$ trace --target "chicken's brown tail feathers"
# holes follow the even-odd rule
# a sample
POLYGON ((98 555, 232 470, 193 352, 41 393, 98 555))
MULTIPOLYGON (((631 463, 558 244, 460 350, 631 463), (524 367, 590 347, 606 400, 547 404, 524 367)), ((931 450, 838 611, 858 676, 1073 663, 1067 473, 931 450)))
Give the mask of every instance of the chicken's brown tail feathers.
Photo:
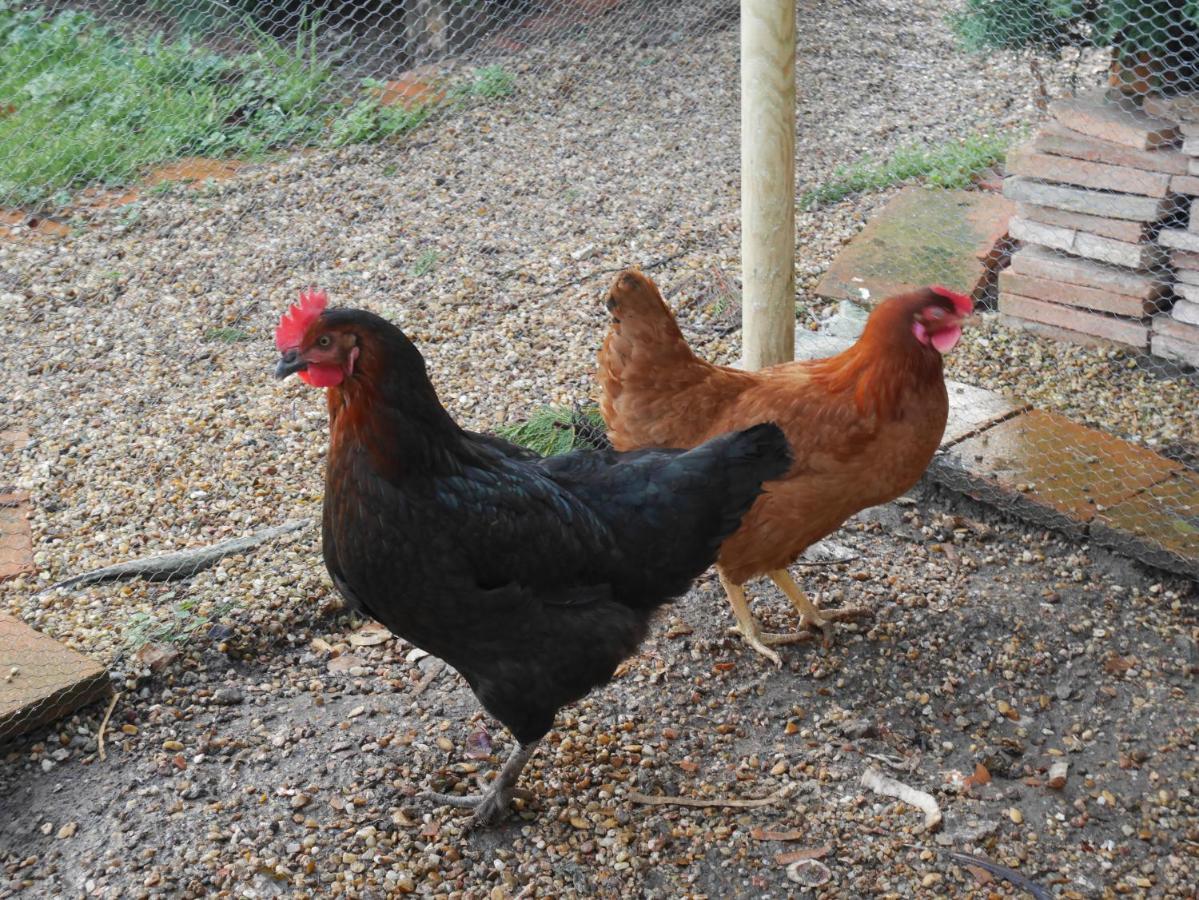
MULTIPOLYGON (((671 312, 653 281, 641 272, 629 268, 617 276, 608 293, 606 304, 613 317, 598 357, 598 376, 602 390, 600 403, 602 415, 610 428, 620 432, 624 424, 617 401, 627 386, 638 394, 657 381, 657 374, 696 361, 671 312)), ((617 446, 628 448, 643 445, 636 434, 617 433, 617 446)))

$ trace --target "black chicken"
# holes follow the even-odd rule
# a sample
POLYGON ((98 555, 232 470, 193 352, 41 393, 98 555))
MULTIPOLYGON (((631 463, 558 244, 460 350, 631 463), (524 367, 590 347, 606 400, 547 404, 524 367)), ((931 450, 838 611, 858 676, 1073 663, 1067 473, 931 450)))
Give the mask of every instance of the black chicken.
POLYGON ((324 498, 323 553, 335 586, 354 608, 459 670, 485 708, 514 734, 518 743, 488 793, 475 797, 431 795, 451 805, 474 808, 473 824, 492 824, 503 817, 522 769, 560 708, 608 681, 619 663, 636 650, 657 607, 686 591, 692 580, 713 562, 723 539, 734 532, 766 481, 783 475, 791 461, 786 439, 773 423, 722 436, 689 451, 577 452, 544 459, 507 441, 462 430, 439 403, 419 352, 398 328, 368 311, 326 308, 326 295, 309 291, 285 314, 276 333, 279 379, 295 372, 313 386, 326 387, 331 431, 324 498))

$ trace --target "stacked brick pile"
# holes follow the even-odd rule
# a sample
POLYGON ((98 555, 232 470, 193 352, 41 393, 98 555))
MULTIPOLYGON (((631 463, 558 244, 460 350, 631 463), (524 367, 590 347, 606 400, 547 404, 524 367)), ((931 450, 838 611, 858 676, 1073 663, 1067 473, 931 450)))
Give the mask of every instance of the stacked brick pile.
POLYGON ((1031 142, 1008 153, 1004 195, 1018 203, 1008 233, 1023 244, 999 279, 999 309, 1007 321, 1067 339, 1101 338, 1149 351, 1158 312, 1170 306, 1169 250, 1156 241, 1157 231, 1179 210, 1177 193, 1199 193, 1199 177, 1190 176, 1190 158, 1177 149, 1182 133, 1177 123, 1107 100, 1100 94, 1054 103, 1051 109, 1054 118, 1031 142))
POLYGON ((1185 227, 1162 228, 1157 241, 1170 252, 1169 260, 1173 269, 1173 286, 1174 302, 1169 312, 1161 312, 1154 320, 1150 346, 1154 354, 1199 367, 1199 198, 1199 165, 1199 93, 1167 98, 1146 98, 1145 108, 1154 115, 1178 122, 1182 138, 1182 154, 1188 158, 1188 176, 1175 178, 1172 189, 1191 198, 1185 227))

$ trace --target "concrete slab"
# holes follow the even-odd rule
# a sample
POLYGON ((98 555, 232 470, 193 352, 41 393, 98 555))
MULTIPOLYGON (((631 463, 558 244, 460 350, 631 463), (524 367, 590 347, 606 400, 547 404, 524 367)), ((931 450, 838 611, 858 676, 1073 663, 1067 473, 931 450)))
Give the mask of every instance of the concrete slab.
POLYGON ((29 495, 25 492, 0 493, 0 582, 34 571, 32 552, 32 538, 28 520, 29 512, 29 495))
POLYGON ((1028 404, 1010 399, 997 392, 946 379, 946 384, 949 400, 949 416, 940 447, 945 448, 976 434, 1002 421, 1030 408, 1028 404))
POLYGON ((1172 572, 1199 579, 1199 475, 1189 470, 1184 470, 1097 515, 1089 529, 1093 541, 1172 572))
POLYGON ((1008 419, 937 454, 928 472, 934 480, 1034 521, 1080 536, 1097 513, 1111 508, 1181 470, 1182 465, 1117 438, 1079 424, 1057 414, 1033 410, 1008 419))
POLYGON ((840 253, 816 289, 817 295, 873 305, 890 295, 937 283, 967 294, 973 294, 994 266, 1015 204, 991 192, 942 190, 913 186, 900 191, 840 253))
MULTIPOLYGON (((29 497, 27 493, 15 491, 0 487, 0 582, 34 571, 32 555, 32 540, 28 517, 29 509, 29 497)), ((0 431, 0 452, 13 453, 27 445, 30 438, 29 433, 19 430, 0 431)))
POLYGON ((108 680, 102 665, 38 632, 12 616, 0 612, 0 741, 48 723, 104 696, 109 690, 108 680))

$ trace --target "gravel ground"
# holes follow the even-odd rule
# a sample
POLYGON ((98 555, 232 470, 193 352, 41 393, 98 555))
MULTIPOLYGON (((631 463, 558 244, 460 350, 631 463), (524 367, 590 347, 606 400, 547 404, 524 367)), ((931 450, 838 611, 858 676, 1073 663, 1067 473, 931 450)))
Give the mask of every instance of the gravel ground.
MULTIPOLYGON (((394 642, 370 644, 342 614, 319 561, 315 527, 175 585, 132 583, 33 597, 38 586, 117 560, 203 545, 318 512, 326 431, 324 407, 311 391, 270 380, 272 325, 297 288, 311 283, 398 321, 422 348, 448 408, 465 425, 483 429, 592 394, 607 269, 654 262, 700 352, 724 361, 737 357, 736 320, 719 300, 733 291, 738 251, 736 30, 713 30, 696 38, 635 41, 587 57, 542 49, 525 64, 516 101, 463 114, 420 132, 411 145, 312 153, 245 168, 231 182, 147 197, 133 206, 92 212, 89 225, 62 241, 0 242, 0 428, 26 427, 35 441, 0 464, 0 480, 32 491, 37 576, 0 585, 0 604, 35 626, 112 665, 122 695, 108 728, 108 760, 96 758, 97 709, 0 750, 0 895, 197 896, 464 890, 471 894, 555 893, 917 895, 1012 893, 960 867, 945 852, 967 848, 1076 895, 1194 896, 1184 874, 1199 841, 1194 743, 1178 708, 1195 710, 1194 588, 937 494, 870 513, 838 537, 860 559, 807 573, 808 585, 828 602, 869 603, 879 618, 869 630, 843 632, 833 649, 794 648, 780 674, 723 633, 730 620, 716 584, 701 582, 613 686, 567 712, 527 772, 528 816, 493 834, 462 837, 456 814, 416 804, 412 792, 486 772, 507 741, 452 674, 394 642), (947 828, 938 838, 917 834, 918 814, 859 787, 861 771, 874 761, 941 799, 947 828), (649 807, 631 802, 628 791, 759 798, 786 787, 787 799, 758 809, 649 807), (131 650, 150 633, 196 633, 155 671, 131 650), (794 874, 815 886, 788 881, 776 852, 829 849, 794 874), (1041 784, 1057 758, 1071 763, 1064 790, 1041 784), (982 762, 994 780, 963 792, 960 780, 982 762), (803 833, 785 843, 753 837, 757 827, 803 833)), ((1030 121, 1030 82, 1013 61, 956 57, 934 4, 810 4, 801 31, 800 188, 863 153, 1030 121)), ((1051 344, 989 324, 953 374, 1089 413, 1098 422, 1160 443, 1194 440, 1193 386, 1125 369, 1123 357, 1051 344), (1029 360, 1082 367, 1056 400, 1029 360)), ((800 217, 801 298, 813 318, 823 310, 806 291, 890 191, 800 217)), ((762 613, 785 626, 784 603, 770 590, 762 613)))

